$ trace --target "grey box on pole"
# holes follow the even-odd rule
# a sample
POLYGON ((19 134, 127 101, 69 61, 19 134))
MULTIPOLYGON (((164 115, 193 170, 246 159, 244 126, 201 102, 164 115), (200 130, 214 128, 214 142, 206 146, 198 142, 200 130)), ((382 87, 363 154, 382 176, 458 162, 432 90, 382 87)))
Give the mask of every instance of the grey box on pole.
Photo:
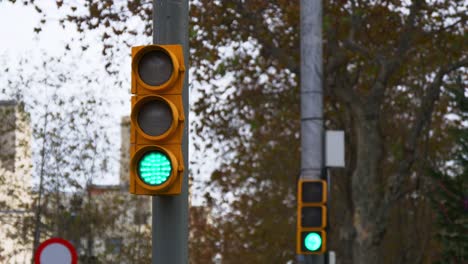
POLYGON ((327 129, 326 134, 326 146, 325 144, 326 159, 325 161, 326 167, 341 167, 341 168, 345 167, 345 144, 344 131, 328 131, 327 129))

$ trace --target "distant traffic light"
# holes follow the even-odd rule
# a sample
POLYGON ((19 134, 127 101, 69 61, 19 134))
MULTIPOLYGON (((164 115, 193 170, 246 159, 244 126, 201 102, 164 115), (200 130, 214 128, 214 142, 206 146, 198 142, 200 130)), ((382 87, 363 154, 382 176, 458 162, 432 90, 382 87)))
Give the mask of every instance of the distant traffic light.
POLYGON ((182 100, 182 93, 185 70, 183 57, 182 46, 178 45, 148 45, 132 47, 132 65, 131 84, 132 100, 130 146, 130 193, 145 195, 175 195, 181 192, 184 165, 181 147, 184 124, 184 114, 182 100))
POLYGON ((298 183, 298 192, 297 199, 298 203, 297 212, 297 223, 296 246, 296 252, 299 254, 323 254, 326 250, 326 232, 325 230, 327 222, 327 208, 325 204, 327 200, 327 188, 326 181, 322 180, 305 180, 301 179, 298 183))

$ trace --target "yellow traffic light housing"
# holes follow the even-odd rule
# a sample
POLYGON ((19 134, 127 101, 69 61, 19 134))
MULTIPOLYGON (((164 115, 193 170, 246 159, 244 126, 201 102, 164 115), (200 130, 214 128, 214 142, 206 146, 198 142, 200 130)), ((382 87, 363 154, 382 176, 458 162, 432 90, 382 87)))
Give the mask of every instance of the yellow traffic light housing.
POLYGON ((130 147, 130 193, 144 195, 176 195, 181 193, 184 165, 181 146, 185 119, 182 98, 182 91, 185 72, 182 45, 148 45, 132 47, 132 61, 131 88, 132 96, 130 147))
POLYGON ((327 199, 327 183, 323 180, 308 180, 300 179, 298 183, 298 191, 297 200, 298 204, 297 209, 297 223, 296 246, 296 252, 299 254, 324 254, 326 250, 326 232, 325 230, 327 222, 327 209, 326 205, 327 199))

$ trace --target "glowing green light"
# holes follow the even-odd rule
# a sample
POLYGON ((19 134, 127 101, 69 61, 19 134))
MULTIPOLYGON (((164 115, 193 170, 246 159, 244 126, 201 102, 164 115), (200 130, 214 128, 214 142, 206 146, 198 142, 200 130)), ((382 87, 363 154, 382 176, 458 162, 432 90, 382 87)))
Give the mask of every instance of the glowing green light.
POLYGON ((305 248, 311 251, 315 251, 319 249, 321 247, 322 243, 322 239, 320 235, 316 233, 310 233, 305 236, 304 241, 305 248))
POLYGON ((138 166, 138 173, 141 180, 145 183, 149 185, 160 185, 166 182, 169 178, 172 170, 171 163, 168 156, 162 152, 156 151, 152 151, 144 154, 140 160, 138 166))

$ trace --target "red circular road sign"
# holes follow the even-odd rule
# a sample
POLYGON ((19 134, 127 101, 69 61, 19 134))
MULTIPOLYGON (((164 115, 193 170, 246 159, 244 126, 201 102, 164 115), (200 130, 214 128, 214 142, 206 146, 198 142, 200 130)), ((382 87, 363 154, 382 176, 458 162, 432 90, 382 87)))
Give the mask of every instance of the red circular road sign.
POLYGON ((75 249, 71 243, 61 238, 50 238, 40 244, 36 251, 34 258, 36 264, 77 264, 77 254, 75 249))

